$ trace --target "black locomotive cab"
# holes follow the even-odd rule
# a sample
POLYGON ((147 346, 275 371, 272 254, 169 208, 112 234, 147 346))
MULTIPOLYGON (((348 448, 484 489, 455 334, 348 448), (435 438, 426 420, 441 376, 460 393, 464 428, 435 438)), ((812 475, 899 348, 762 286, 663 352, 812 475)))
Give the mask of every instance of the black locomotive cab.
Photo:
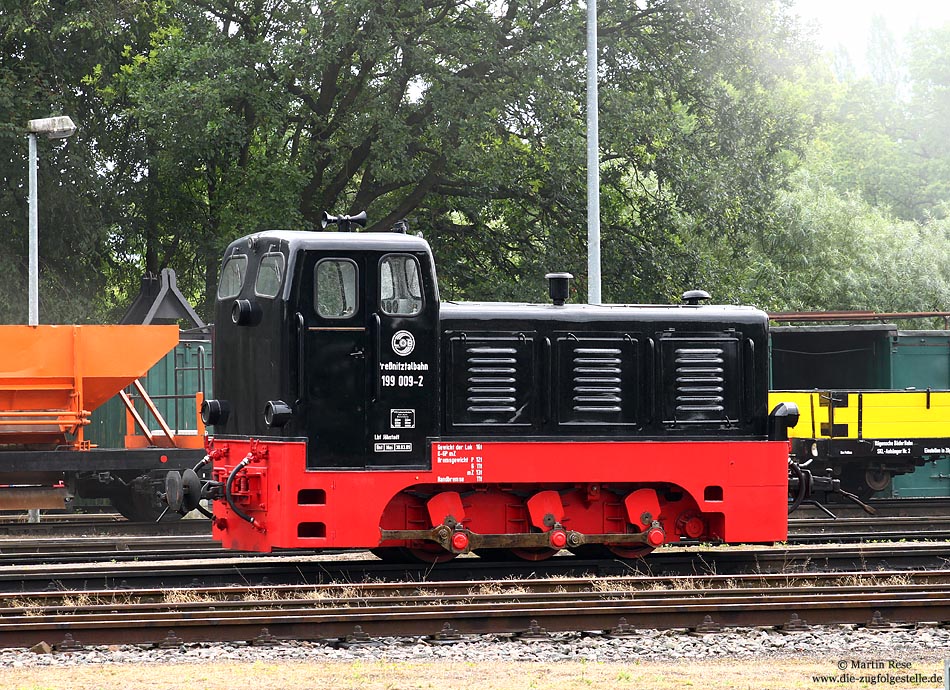
POLYGON ((215 374, 216 399, 205 404, 206 421, 214 424, 215 434, 307 439, 307 464, 310 469, 425 466, 428 462, 426 439, 434 433, 437 411, 437 382, 439 298, 431 252, 423 239, 399 233, 297 232, 263 232, 233 243, 224 255, 217 297, 215 343, 230 356, 219 358, 215 374))

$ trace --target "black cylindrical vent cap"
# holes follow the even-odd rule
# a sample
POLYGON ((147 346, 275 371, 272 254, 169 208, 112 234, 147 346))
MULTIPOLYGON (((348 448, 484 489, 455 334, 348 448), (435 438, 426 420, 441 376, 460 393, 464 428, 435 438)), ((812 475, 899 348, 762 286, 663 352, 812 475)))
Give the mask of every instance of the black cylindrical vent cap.
POLYGON ((564 305, 569 295, 569 281, 574 277, 571 273, 563 272, 548 273, 545 277, 549 283, 549 295, 554 305, 559 306, 564 305))
POLYGON ((682 294, 682 298, 685 303, 689 305, 699 305, 701 301, 712 299, 709 293, 703 290, 696 289, 687 291, 682 294))

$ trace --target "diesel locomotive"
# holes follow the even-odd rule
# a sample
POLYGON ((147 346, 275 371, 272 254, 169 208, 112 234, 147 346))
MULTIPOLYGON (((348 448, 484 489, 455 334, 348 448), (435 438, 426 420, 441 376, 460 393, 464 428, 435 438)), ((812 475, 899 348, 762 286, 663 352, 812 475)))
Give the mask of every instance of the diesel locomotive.
POLYGON ((789 429, 798 417, 793 404, 768 407, 768 315, 752 307, 703 305, 704 292, 691 290, 677 306, 568 304, 570 274, 549 274, 550 304, 440 302, 435 263, 428 242, 399 226, 391 232, 349 232, 358 219, 325 217, 344 227, 333 232, 269 231, 233 241, 224 254, 216 304, 214 398, 203 403, 202 418, 212 430, 205 443, 211 481, 202 481, 194 471, 168 474, 165 497, 172 510, 203 509, 202 498, 213 501, 213 536, 231 549, 264 552, 280 549, 370 549, 382 558, 441 562, 465 553, 539 560, 563 550, 639 558, 664 543, 688 540, 758 543, 784 540, 787 532, 789 429))

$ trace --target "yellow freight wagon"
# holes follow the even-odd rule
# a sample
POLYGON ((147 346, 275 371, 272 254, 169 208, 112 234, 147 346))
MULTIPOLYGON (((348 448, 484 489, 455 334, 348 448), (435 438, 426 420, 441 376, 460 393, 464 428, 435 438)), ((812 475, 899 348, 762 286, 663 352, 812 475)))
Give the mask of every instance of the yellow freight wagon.
POLYGON ((950 454, 950 391, 916 390, 882 391, 821 390, 817 391, 770 391, 769 409, 781 402, 797 403, 801 418, 795 428, 789 430, 793 456, 800 462, 811 461, 810 469, 817 475, 829 470, 842 480, 842 488, 865 497, 887 488, 893 475, 911 471, 928 461, 950 454))

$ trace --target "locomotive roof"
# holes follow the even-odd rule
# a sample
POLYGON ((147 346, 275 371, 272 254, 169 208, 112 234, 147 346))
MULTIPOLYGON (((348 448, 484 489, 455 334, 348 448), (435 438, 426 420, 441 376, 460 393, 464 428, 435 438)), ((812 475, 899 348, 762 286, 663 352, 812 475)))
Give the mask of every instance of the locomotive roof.
POLYGON ((455 319, 463 320, 504 319, 514 320, 523 319, 551 320, 568 318, 580 322, 624 320, 630 319, 632 307, 645 320, 651 319, 672 321, 695 320, 698 314, 713 321, 728 321, 759 324, 768 320, 767 314, 755 307, 736 305, 659 305, 603 304, 599 305, 579 304, 569 304, 563 305, 495 302, 441 302, 441 317, 443 321, 455 319))
POLYGON ((268 230, 246 236, 232 242, 229 247, 228 255, 239 248, 272 242, 286 243, 291 251, 299 249, 308 250, 320 250, 343 251, 348 250, 391 251, 430 251, 428 243, 421 237, 394 232, 354 232, 290 230, 268 230))

